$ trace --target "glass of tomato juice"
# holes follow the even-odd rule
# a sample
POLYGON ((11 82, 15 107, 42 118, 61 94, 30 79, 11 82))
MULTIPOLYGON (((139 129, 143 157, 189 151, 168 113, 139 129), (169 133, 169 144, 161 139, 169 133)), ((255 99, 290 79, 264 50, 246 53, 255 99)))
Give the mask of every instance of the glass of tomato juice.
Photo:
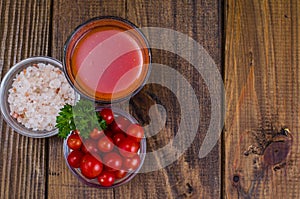
POLYGON ((99 103, 106 103, 119 102, 130 97, 139 91, 144 85, 148 77, 151 70, 151 53, 149 45, 144 35, 135 25, 128 21, 118 17, 107 16, 105 17, 99 17, 91 19, 77 27, 67 40, 64 47, 64 54, 63 61, 64 71, 68 80, 77 92, 87 98, 99 103))

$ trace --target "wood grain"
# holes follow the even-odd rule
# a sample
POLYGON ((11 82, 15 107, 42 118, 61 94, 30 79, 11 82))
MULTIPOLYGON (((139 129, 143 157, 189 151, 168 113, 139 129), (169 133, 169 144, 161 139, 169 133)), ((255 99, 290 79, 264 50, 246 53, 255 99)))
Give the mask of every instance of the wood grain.
MULTIPOLYGON (((179 159, 169 166, 165 168, 150 173, 140 174, 129 184, 116 189, 115 194, 117 198, 220 198, 220 156, 221 152, 218 143, 212 152, 204 159, 198 159, 198 152, 209 124, 210 107, 203 104, 209 104, 210 98, 206 87, 201 76, 191 64, 182 58, 172 53, 155 49, 153 49, 153 63, 163 64, 172 68, 181 73, 184 77, 192 86, 199 101, 200 115, 206 115, 207 117, 201 119, 197 136, 192 144, 179 159)), ((216 1, 151 1, 136 0, 132 1, 128 1, 126 18, 141 27, 156 27, 169 28, 178 31, 187 35, 199 42, 210 53, 220 68, 221 52, 221 24, 219 20, 219 6, 220 2, 216 1)), ((167 113, 165 128, 153 137, 148 138, 147 142, 149 151, 154 151, 161 147, 165 146, 176 134, 179 126, 184 126, 184 124, 180 124, 181 119, 180 108, 178 101, 177 96, 183 96, 184 90, 181 89, 182 85, 177 84, 176 94, 171 92, 162 86, 167 85, 168 77, 163 71, 156 70, 152 71, 150 79, 156 79, 161 85, 148 84, 139 94, 131 99, 132 114, 142 122, 140 123, 149 124, 149 119, 148 112, 150 107, 155 104, 159 104, 163 105, 167 113)), ((168 42, 176 42, 169 38, 164 38, 162 46, 168 46, 168 42)), ((194 104, 190 98, 184 102, 191 106, 194 104)), ((184 93, 189 97, 193 93, 184 93)), ((156 165, 160 163, 159 156, 157 161, 156 165)), ((158 110, 155 111, 159 117, 158 110)))
MULTIPOLYGON (((11 1, 0 1, 0 42, 1 48, 0 55, 1 79, 12 66, 20 60, 31 56, 44 55, 48 55, 50 13, 50 8, 51 0, 42 1, 36 0, 23 1, 13 0, 11 1)), ((47 139, 33 139, 22 136, 13 131, 6 123, 1 115, 0 124, 1 131, 0 136, 0 175, 1 179, 0 184, 0 198, 44 198, 46 188, 45 173, 47 165, 45 153, 47 139)))
MULTIPOLYGON (((53 5, 53 17, 52 30, 53 36, 51 52, 52 56, 61 60, 62 58, 63 46, 68 37, 77 26, 89 19, 97 16, 114 15, 122 17, 125 17, 125 1, 112 1, 108 0, 102 1, 95 0, 85 1, 73 1, 75 0, 60 1, 56 0, 53 5)), ((113 189, 101 190, 95 188, 89 187, 78 180, 67 167, 63 155, 62 140, 58 138, 54 138, 49 141, 49 160, 48 183, 48 197, 53 198, 114 198, 114 193, 113 189)))
MULTIPOLYGON (((106 190, 100 190, 86 186, 77 180, 68 169, 63 156, 62 145, 63 141, 55 137, 44 139, 31 139, 14 133, 1 118, 0 123, 2 131, 0 135, 0 153, 1 157, 0 168, 0 198, 159 198, 220 198, 221 182, 221 157, 220 142, 216 145, 211 153, 203 159, 198 159, 198 153, 210 121, 210 97, 202 77, 190 63, 175 54, 160 50, 153 49, 153 62, 167 65, 179 72, 191 85, 198 99, 201 117, 197 135, 192 144, 179 159, 167 167, 156 171, 137 175, 131 182, 119 188, 106 190)), ((76 0, 14 1, 5 0, 0 2, 0 41, 1 47, 0 56, 1 78, 12 65, 22 59, 35 55, 48 55, 61 60, 64 42, 76 26, 93 17, 108 15, 113 15, 126 18, 142 28, 147 26, 169 28, 188 35, 200 43, 209 53, 215 61, 221 73, 221 55, 222 29, 220 15, 220 1, 197 0, 193 1, 188 0, 148 1, 137 0, 129 1, 99 1, 95 0, 83 1, 76 0)), ((150 122, 148 112, 151 106, 155 104, 161 104, 166 110, 166 123, 164 128, 156 135, 148 139, 148 151, 153 151, 169 143, 176 134, 180 124, 180 104, 177 98, 178 93, 182 96, 185 92, 180 85, 176 85, 178 91, 174 93, 161 85, 149 84, 137 95, 130 100, 130 111, 144 126, 150 122)), ((159 79, 166 83, 168 74, 160 73, 153 73, 154 78, 159 79)), ((193 104, 188 98, 186 104, 193 104)), ((164 40, 165 44, 168 45, 168 40, 164 40)), ((187 93, 186 98, 193 93, 187 93)), ((155 108, 156 113, 160 112, 155 108)), ((157 163, 161 162, 158 158, 157 163)))
POLYGON ((300 99, 299 38, 299 13, 300 5, 298 1, 263 1, 253 0, 243 1, 227 0, 226 5, 226 30, 225 69, 226 103, 227 107, 225 127, 225 172, 224 179, 225 185, 224 194, 225 198, 300 198, 299 185, 299 157, 299 136, 300 128, 299 124, 300 118, 299 105, 300 99))
MULTIPOLYGON (((198 159, 198 151, 205 135, 206 130, 209 124, 209 117, 202 117, 200 127, 196 138, 191 146, 180 159, 169 166, 158 171, 143 174, 139 174, 129 183, 113 190, 97 190, 86 186, 79 182, 70 172, 63 161, 62 148, 62 141, 55 139, 50 139, 49 160, 49 198, 67 198, 71 196, 79 198, 94 198, 98 197, 109 198, 220 198, 220 147, 219 143, 205 159, 198 159)), ((170 28, 186 34, 198 41, 207 49, 220 68, 221 58, 221 28, 219 14, 219 1, 147 1, 136 0, 132 1, 89 1, 88 3, 80 1, 66 1, 62 3, 54 2, 52 56, 62 58, 62 47, 67 37, 77 25, 92 17, 102 15, 114 15, 126 18, 141 27, 149 26, 170 28)), ((131 113, 143 124, 147 124, 148 107, 159 102, 166 107, 168 115, 166 126, 157 136, 148 139, 148 150, 152 151, 167 144, 176 133, 180 120, 179 103, 176 104, 176 97, 166 89, 152 85, 147 85, 139 94, 130 101, 131 113)), ((181 73, 193 87, 200 104, 201 115, 210 115, 209 94, 201 76, 187 61, 171 53, 153 50, 153 62, 160 63, 170 66, 181 73)), ((164 82, 164 73, 159 76, 164 82)), ((177 89, 180 90, 180 84, 177 89)))
MULTIPOLYGON (((299 129, 300 73, 299 64, 300 40, 299 31, 299 21, 300 6, 298 1, 236 0, 227 0, 225 4, 226 35, 225 54, 226 118, 224 137, 224 175, 220 172, 221 162, 220 142, 206 158, 199 160, 197 155, 210 120, 209 116, 210 106, 209 94, 201 76, 187 61, 169 52, 153 50, 153 62, 170 66, 183 75, 193 87, 200 102, 201 120, 197 136, 192 145, 178 160, 171 165, 158 171, 137 175, 135 179, 123 186, 112 190, 100 190, 88 187, 77 180, 66 167, 62 151, 62 140, 54 137, 47 139, 33 139, 22 136, 12 131, 1 116, 0 123, 1 132, 0 137, 0 198, 142 198, 220 198, 223 185, 223 198, 299 198, 299 129)), ((4 0, 0 2, 0 72, 2 78, 12 65, 24 58, 36 55, 49 55, 61 60, 64 42, 75 27, 90 18, 103 15, 112 15, 124 17, 141 27, 151 26, 169 28, 179 31, 190 36, 199 42, 209 53, 218 65, 221 72, 222 54, 221 50, 222 40, 221 10, 219 5, 223 1, 191 0, 144 1, 140 0, 114 1, 46 0, 41 1, 33 0, 24 1, 4 0)), ((167 111, 165 127, 156 135, 148 139, 148 150, 152 151, 167 144, 176 133, 180 122, 180 107, 176 94, 161 86, 149 84, 129 102, 131 112, 144 126, 150 122, 148 114, 149 108, 155 104, 162 104, 167 111)), ((157 73, 152 74, 163 80, 166 74, 157 73)))

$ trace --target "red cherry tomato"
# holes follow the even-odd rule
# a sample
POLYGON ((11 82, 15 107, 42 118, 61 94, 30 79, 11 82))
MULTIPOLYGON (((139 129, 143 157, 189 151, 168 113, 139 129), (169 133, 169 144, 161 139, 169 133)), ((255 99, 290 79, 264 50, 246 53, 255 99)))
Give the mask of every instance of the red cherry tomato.
MULTIPOLYGON (((94 154, 91 154, 93 157, 103 164, 102 158, 101 158, 100 154, 92 153, 94 154)), ((103 167, 102 172, 104 169, 104 164, 103 167)))
POLYGON ((97 180, 98 179, 99 184, 103 186, 108 187, 112 185, 113 185, 114 181, 115 181, 115 177, 114 173, 106 171, 104 171, 98 176, 97 180))
POLYGON ((133 140, 137 142, 140 142, 141 140, 144 136, 144 132, 143 127, 139 126, 141 125, 136 124, 132 124, 127 128, 126 133, 128 136, 129 137, 133 140))
POLYGON ((108 137, 113 137, 114 134, 113 131, 109 130, 105 130, 105 135, 108 137))
POLYGON ((108 170, 112 171, 119 170, 122 166, 122 159, 120 155, 115 152, 111 152, 106 154, 105 154, 103 158, 103 163, 107 168, 108 166, 108 170))
POLYGON ((114 145, 113 140, 109 137, 105 136, 101 138, 100 139, 98 142, 98 149, 102 152, 109 152, 113 150, 114 145))
POLYGON ((114 118, 112 110, 108 108, 105 108, 100 111, 100 115, 103 120, 105 120, 105 121, 107 125, 111 124, 113 122, 114 118))
POLYGON ((103 130, 99 130, 96 128, 94 128, 94 130, 90 132, 90 136, 89 134, 90 138, 91 138, 95 140, 97 140, 103 136, 105 135, 103 130))
POLYGON ((76 129, 71 132, 74 134, 78 134, 79 136, 80 132, 80 131, 76 129))
POLYGON ((119 169, 121 170, 117 170, 114 172, 116 179, 120 179, 125 177, 127 173, 127 171, 123 169, 119 169))
POLYGON ((82 145, 82 141, 79 135, 74 133, 73 133, 68 137, 67 142, 67 144, 69 148, 74 150, 78 150, 80 149, 82 145))
POLYGON ((113 131, 115 133, 122 133, 126 132, 127 127, 132 123, 129 120, 122 116, 120 116, 114 119, 116 120, 112 122, 110 126, 111 131, 113 131))
POLYGON ((98 153, 99 149, 98 151, 97 142, 95 140, 91 139, 86 139, 85 141, 84 139, 81 149, 84 153, 90 153, 95 154, 93 153, 98 153))
POLYGON ((127 170, 135 170, 139 167, 140 163, 140 158, 138 154, 137 154, 132 157, 125 157, 123 161, 123 167, 127 170))
POLYGON ((70 153, 69 154, 67 158, 67 160, 70 166, 74 168, 79 168, 81 163, 82 157, 83 159, 84 153, 81 151, 77 151, 75 150, 70 153))
POLYGON ((118 146, 120 154, 125 157, 133 157, 138 151, 140 147, 140 144, 136 142, 129 138, 126 138, 124 139, 120 142, 118 146))
POLYGON ((113 136, 113 140, 114 144, 118 146, 122 140, 126 138, 125 134, 123 133, 118 133, 114 135, 113 136))
POLYGON ((103 168, 103 164, 98 160, 90 154, 85 154, 83 158, 82 159, 80 167, 81 171, 81 172, 85 177, 90 179, 95 178, 102 172, 103 168))

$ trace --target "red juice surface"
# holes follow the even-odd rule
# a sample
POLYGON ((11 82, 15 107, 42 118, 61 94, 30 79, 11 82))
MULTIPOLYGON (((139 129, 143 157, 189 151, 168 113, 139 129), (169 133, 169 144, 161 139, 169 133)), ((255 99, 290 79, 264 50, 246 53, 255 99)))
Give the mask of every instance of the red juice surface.
POLYGON ((83 89, 99 98, 106 99, 123 97, 131 93, 141 85, 145 77, 143 52, 138 42, 128 32, 116 29, 107 29, 101 27, 90 30, 81 37, 77 42, 72 54, 71 57, 72 72, 75 80, 83 89))

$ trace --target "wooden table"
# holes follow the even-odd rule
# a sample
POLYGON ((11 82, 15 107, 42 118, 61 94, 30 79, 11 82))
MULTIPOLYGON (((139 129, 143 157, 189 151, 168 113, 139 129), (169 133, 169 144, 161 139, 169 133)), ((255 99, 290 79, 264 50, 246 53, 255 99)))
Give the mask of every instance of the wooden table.
MULTIPOLYGON (((46 55, 62 60, 63 44, 74 28, 92 17, 110 15, 122 17, 129 20, 140 27, 156 27, 167 28, 181 32, 197 41, 211 56, 224 80, 226 100, 222 103, 225 107, 225 124, 222 135, 208 155, 200 159, 198 153, 211 120, 210 115, 212 108, 210 94, 202 76, 197 71, 194 66, 180 56, 164 50, 153 49, 153 62, 167 65, 182 74, 192 87, 199 102, 200 118, 198 132, 190 147, 174 162, 168 166, 156 171, 139 174, 129 183, 115 189, 101 190, 89 187, 78 181, 68 169, 64 161, 62 148, 63 140, 56 137, 44 139, 31 139, 13 132, 1 116, 0 123, 1 128, 0 141, 0 198, 159 198, 300 198, 300 164, 299 160, 300 104, 300 33, 300 3, 296 0, 287 1, 243 0, 212 1, 208 0, 168 0, 164 1, 130 0, 121 1, 111 0, 92 0, 86 1, 72 0, 3 0, 0 3, 0 59, 1 79, 16 62, 31 56, 46 55)), ((166 110, 166 125, 158 134, 147 139, 148 152, 164 146, 175 136, 181 121, 180 105, 175 94, 162 86, 150 84, 130 100, 130 111, 144 126, 150 122, 147 112, 152 104, 162 104, 166 110)), ((166 74, 152 73, 151 76, 158 76, 164 83, 166 74)), ((182 85, 176 85, 179 92, 182 85)))

